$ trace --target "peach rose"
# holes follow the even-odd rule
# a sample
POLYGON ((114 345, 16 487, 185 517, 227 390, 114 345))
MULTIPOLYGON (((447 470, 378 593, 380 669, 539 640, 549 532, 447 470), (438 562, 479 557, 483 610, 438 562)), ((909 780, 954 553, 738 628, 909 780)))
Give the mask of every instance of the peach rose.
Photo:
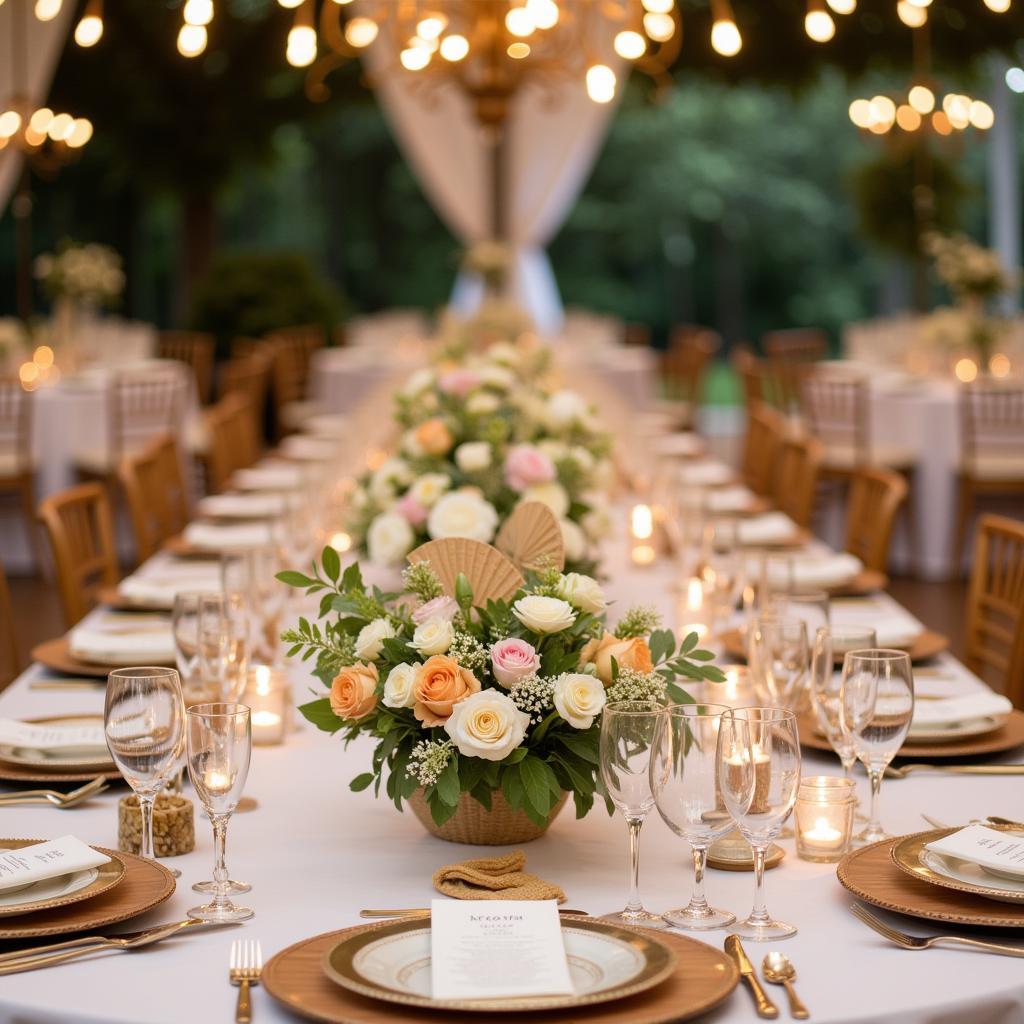
POLYGON ((331 686, 330 700, 332 711, 340 718, 350 720, 359 720, 373 711, 376 706, 376 688, 378 680, 378 672, 375 665, 360 662, 342 669, 334 679, 331 686))
POLYGON ((418 667, 413 685, 414 715, 426 727, 441 725, 450 717, 454 705, 472 694, 481 691, 481 684, 471 671, 459 665, 455 659, 444 655, 434 655, 418 667))
POLYGON ((595 664, 598 678, 607 686, 612 683, 612 660, 614 659, 620 669, 629 669, 641 673, 649 673, 653 671, 653 665, 647 640, 639 637, 620 639, 607 632, 600 640, 593 639, 582 649, 580 663, 582 667, 591 662, 595 664))
POLYGON ((449 428, 442 419, 436 417, 425 421, 416 428, 414 435, 416 441, 426 454, 437 456, 446 454, 452 447, 454 443, 454 438, 449 428))

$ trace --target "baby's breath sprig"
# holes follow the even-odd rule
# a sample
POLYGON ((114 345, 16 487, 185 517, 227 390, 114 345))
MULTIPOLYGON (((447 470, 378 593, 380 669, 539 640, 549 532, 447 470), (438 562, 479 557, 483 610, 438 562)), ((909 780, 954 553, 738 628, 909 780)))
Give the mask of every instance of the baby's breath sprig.
POLYGON ((607 689, 606 698, 609 703, 617 701, 647 701, 664 702, 667 690, 667 680, 658 673, 642 673, 629 669, 620 669, 617 678, 607 689))
POLYGON ((620 638, 646 637, 657 629, 661 622, 661 616, 653 606, 646 606, 638 605, 630 608, 615 628, 614 635, 620 638))
POLYGON ((402 573, 403 581, 407 590, 414 594, 424 603, 443 595, 443 586, 429 562, 420 562, 408 566, 402 573))
POLYGON ((454 747, 452 740, 424 740, 416 744, 411 751, 406 769, 407 774, 418 781, 424 788, 434 785, 450 761, 454 747))
POLYGON ((457 630, 454 634, 448 652, 449 656, 455 658, 461 666, 473 671, 485 668, 489 662, 489 653, 482 643, 470 633, 457 630))
POLYGON ((532 724, 539 724, 553 707, 554 682, 534 674, 526 677, 513 684, 508 695, 519 710, 529 715, 532 724))
POLYGON ((540 596, 553 597, 561 597, 561 590, 563 579, 561 571, 553 565, 539 566, 534 572, 531 581, 530 592, 540 596))

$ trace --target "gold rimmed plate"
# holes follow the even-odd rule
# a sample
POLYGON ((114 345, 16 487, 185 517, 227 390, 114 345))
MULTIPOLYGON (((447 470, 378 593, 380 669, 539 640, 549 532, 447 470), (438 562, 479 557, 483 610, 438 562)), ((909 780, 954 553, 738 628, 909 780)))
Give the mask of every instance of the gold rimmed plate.
MULTIPOLYGON (((896 649, 908 651, 913 662, 923 661, 934 657, 947 649, 949 644, 948 636, 929 630, 925 630, 908 643, 895 645, 896 649)), ((746 660, 747 652, 744 632, 738 629, 723 632, 719 639, 726 653, 733 658, 746 660)), ((835 656, 836 665, 841 665, 845 656, 844 652, 837 652, 835 656)))
POLYGON ((323 959, 323 970, 334 983, 368 998, 408 1006, 489 1014, 578 1008, 621 999, 657 986, 675 971, 677 956, 666 944, 633 930, 598 921, 566 918, 562 923, 562 933, 575 993, 560 995, 464 1000, 435 1000, 430 993, 431 935, 429 920, 402 921, 348 937, 328 950, 323 959))
MULTIPOLYGON (((111 858, 105 863, 95 868, 71 873, 43 881, 5 893, 0 890, 0 917, 15 917, 58 908, 91 899, 109 891, 122 882, 126 872, 125 862, 116 854, 106 849, 98 850, 111 858)), ((0 838, 0 851, 18 850, 44 841, 36 839, 12 839, 0 838)))
MULTIPOLYGON (((41 750, 0 745, 0 764, 14 766, 47 774, 52 772, 65 773, 92 772, 94 776, 99 773, 115 771, 115 766, 105 745, 94 752, 80 749, 70 750, 41 750)), ((97 715, 78 715, 74 716, 54 716, 24 720, 27 724, 57 726, 98 725, 102 728, 104 717, 97 715)))

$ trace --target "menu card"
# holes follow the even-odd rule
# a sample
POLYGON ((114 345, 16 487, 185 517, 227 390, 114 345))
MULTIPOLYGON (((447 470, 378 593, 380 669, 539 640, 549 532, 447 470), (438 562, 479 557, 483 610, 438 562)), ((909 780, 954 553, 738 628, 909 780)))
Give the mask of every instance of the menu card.
POLYGON ((556 901, 433 900, 431 912, 432 994, 435 999, 480 999, 543 995, 572 994, 575 990, 570 977, 556 901))
POLYGON ((14 850, 0 851, 0 892, 17 887, 21 887, 54 877, 99 866, 110 861, 109 857, 93 849, 75 837, 68 835, 55 840, 40 843, 14 850))
POLYGON ((949 856, 974 863, 991 870, 1024 877, 1024 835, 1000 831, 980 825, 970 825, 944 838, 928 844, 926 848, 944 856, 949 856))

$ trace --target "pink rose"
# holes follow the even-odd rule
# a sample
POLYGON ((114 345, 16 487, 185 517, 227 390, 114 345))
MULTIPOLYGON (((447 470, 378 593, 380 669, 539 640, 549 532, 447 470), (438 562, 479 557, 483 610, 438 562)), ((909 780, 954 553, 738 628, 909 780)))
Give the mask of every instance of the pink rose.
POLYGON ((451 597, 444 595, 426 602, 412 613, 412 619, 418 626, 431 619, 440 619, 447 622, 452 621, 459 610, 457 602, 451 597))
POLYGON ((541 451, 533 446, 524 444, 513 447, 506 456, 504 467, 505 480, 512 489, 518 492, 524 491, 528 487, 535 484, 550 482, 556 479, 556 469, 551 459, 541 451))
POLYGON ((417 527, 425 523, 428 516, 428 510, 418 503, 408 492, 396 505, 397 510, 407 521, 412 526, 417 527))
POLYGON ((540 666, 540 659, 532 645, 522 639, 512 638, 496 643, 491 650, 492 669, 496 679, 504 688, 509 688, 518 681, 535 673, 540 666))
POLYGON ((447 393, 463 397, 480 385, 480 377, 475 371, 468 369, 454 369, 441 376, 439 383, 440 389, 447 393))

